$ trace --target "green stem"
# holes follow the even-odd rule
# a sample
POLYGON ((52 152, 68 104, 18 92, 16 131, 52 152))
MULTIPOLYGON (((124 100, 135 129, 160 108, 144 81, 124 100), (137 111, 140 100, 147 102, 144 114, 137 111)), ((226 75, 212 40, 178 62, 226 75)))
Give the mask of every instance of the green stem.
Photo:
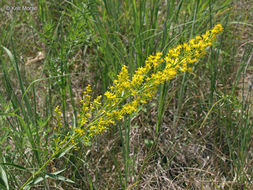
POLYGON ((41 173, 41 172, 50 162, 51 161, 53 160, 55 156, 61 152, 61 151, 66 149, 66 148, 72 141, 73 140, 79 136, 77 135, 75 136, 71 139, 60 149, 52 154, 52 155, 40 168, 40 169, 31 176, 19 189, 19 190, 23 190, 24 187, 34 178, 41 173))

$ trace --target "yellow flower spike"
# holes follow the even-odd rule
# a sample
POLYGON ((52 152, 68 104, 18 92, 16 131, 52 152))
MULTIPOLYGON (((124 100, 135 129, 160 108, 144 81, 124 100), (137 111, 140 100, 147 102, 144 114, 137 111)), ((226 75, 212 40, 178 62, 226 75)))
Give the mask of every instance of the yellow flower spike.
MULTIPOLYGON (((174 78, 177 74, 182 72, 191 71, 194 63, 198 62, 198 60, 206 54, 206 47, 210 46, 217 35, 223 30, 222 26, 218 23, 212 30, 208 30, 205 34, 196 37, 188 42, 181 45, 177 45, 175 48, 169 49, 167 53, 163 55, 160 51, 154 55, 150 55, 145 61, 145 65, 137 69, 131 78, 129 75, 127 66, 122 66, 121 72, 117 75, 117 79, 113 80, 114 85, 110 86, 106 92, 101 96, 99 96, 92 101, 92 92, 90 84, 87 86, 84 94, 84 100, 80 100, 81 108, 81 112, 78 116, 78 123, 74 130, 69 126, 70 131, 68 132, 67 137, 62 142, 59 136, 54 140, 57 145, 61 144, 65 141, 71 142, 73 146, 78 144, 77 143, 81 142, 85 145, 89 145, 92 138, 106 131, 110 125, 115 125, 116 122, 122 120, 124 116, 137 112, 139 106, 145 104, 149 101, 156 95, 159 85, 174 78), (104 97, 104 104, 100 101, 102 97, 104 97), (165 68, 161 67, 162 63, 165 63, 165 68)), ((62 125, 61 120, 61 112, 58 105, 55 109, 55 116, 57 123, 57 132, 59 132, 62 125)), ((59 145, 55 147, 59 150, 59 145)), ((80 147, 76 147, 77 150, 80 147)))

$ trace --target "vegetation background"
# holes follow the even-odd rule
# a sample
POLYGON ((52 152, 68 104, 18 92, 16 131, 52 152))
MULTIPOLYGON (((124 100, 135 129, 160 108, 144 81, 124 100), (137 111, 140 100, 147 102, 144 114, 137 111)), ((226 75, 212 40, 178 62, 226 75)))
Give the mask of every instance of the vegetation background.
POLYGON ((145 189, 169 189, 173 190, 188 189, 253 189, 253 155, 252 84, 253 4, 252 0, 120 0, 67 0, 63 1, 29 0, 1 0, 0 5, 0 99, 0 189, 19 189, 48 159, 52 155, 55 120, 53 116, 55 107, 60 105, 65 128, 76 122, 84 89, 90 83, 95 97, 103 94, 113 82, 123 65, 127 65, 131 76, 138 67, 143 66, 147 57, 160 51, 165 53, 170 48, 183 43, 213 27, 216 23, 222 23, 224 30, 206 56, 189 72, 178 76, 168 83, 161 85, 154 100, 141 108, 139 112, 127 118, 96 138, 91 146, 78 145, 78 150, 70 149, 57 156, 37 175, 23 189, 145 189))

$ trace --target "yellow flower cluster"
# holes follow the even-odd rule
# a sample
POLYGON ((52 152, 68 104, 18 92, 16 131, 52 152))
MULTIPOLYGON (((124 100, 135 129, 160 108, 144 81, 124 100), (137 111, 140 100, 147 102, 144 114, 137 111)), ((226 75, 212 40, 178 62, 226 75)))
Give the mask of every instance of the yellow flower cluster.
MULTIPOLYGON (((137 112, 139 106, 144 104, 153 98, 159 85, 174 78, 178 73, 182 72, 191 71, 193 64, 206 54, 206 47, 210 46, 215 39, 217 34, 223 31, 222 25, 218 24, 211 30, 206 31, 206 33, 201 36, 197 36, 188 42, 169 50, 165 56, 160 52, 153 56, 149 56, 145 62, 144 67, 138 68, 130 79, 127 66, 123 66, 121 72, 117 75, 117 79, 113 81, 114 85, 110 87, 108 91, 104 93, 104 105, 100 103, 101 96, 98 96, 95 100, 91 101, 91 87, 88 85, 84 94, 84 100, 81 100, 82 108, 78 120, 79 118, 78 126, 73 130, 76 137, 77 136, 82 137, 84 144, 88 145, 93 137, 104 132, 111 124, 115 125, 116 121, 122 120, 124 116, 137 112)), ((58 108, 55 109, 57 118, 58 117, 57 110, 59 114, 58 108)))
MULTIPOLYGON (((55 118, 57 123, 57 127, 60 128, 61 128, 62 124, 61 119, 61 114, 62 114, 60 109, 59 106, 57 106, 54 111, 55 111, 55 118)), ((57 130, 56 126, 54 129, 57 130)))
POLYGON ((60 106, 57 106, 54 111, 55 111, 55 115, 54 116, 56 120, 57 124, 57 125, 58 126, 53 129, 57 131, 55 138, 54 137, 54 141, 56 146, 56 150, 59 150, 61 146, 62 145, 67 141, 69 137, 67 137, 68 135, 64 137, 62 136, 61 131, 63 130, 62 125, 63 125, 61 120, 62 116, 61 117, 62 113, 59 107, 60 106))

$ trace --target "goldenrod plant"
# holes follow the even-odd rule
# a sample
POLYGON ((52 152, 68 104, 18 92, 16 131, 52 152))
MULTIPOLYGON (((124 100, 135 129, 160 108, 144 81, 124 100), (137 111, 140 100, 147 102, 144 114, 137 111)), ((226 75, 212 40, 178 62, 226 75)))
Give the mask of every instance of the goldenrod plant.
POLYGON ((0 4, 0 143, 0 189, 6 190, 13 189, 88 189, 92 190, 109 189, 163 189, 253 189, 252 182, 253 149, 252 142, 253 121, 252 116, 252 42, 252 18, 248 10, 252 10, 252 5, 246 1, 224 0, 189 0, 94 0, 48 1, 13 1, 3 0, 0 4), (224 31, 215 39, 223 27, 224 31), (41 58, 37 59, 39 54, 43 54, 41 58))
MULTIPOLYGON (((69 126, 70 131, 68 134, 71 136, 66 136, 63 141, 60 142, 61 145, 80 136, 84 145, 91 145, 91 141, 93 137, 106 131, 110 125, 114 125, 118 121, 122 120, 124 116, 130 115, 136 112, 140 106, 145 104, 153 98, 156 93, 158 86, 163 83, 172 79, 179 74, 187 71, 191 71, 194 64, 198 62, 200 58, 206 54, 206 48, 210 46, 215 39, 217 34, 222 32, 223 28, 219 23, 211 30, 209 30, 201 36, 197 36, 188 42, 171 49, 164 55, 160 52, 150 56, 147 59, 144 67, 139 67, 135 72, 131 79, 129 75, 127 66, 123 66, 119 74, 117 79, 113 81, 114 85, 109 88, 109 90, 104 93, 104 103, 101 102, 101 95, 92 101, 91 100, 92 92, 90 84, 84 93, 84 99, 79 102, 82 106, 79 116, 78 114, 78 125, 73 130, 72 126, 69 126)), ((61 128, 62 124, 59 117, 61 113, 58 106, 55 108, 55 117, 57 121, 57 129, 61 128)), ((75 142, 76 145, 79 141, 75 142)))
POLYGON ((63 127, 61 119, 62 114, 58 105, 55 109, 55 117, 57 126, 54 128, 55 138, 55 149, 53 154, 50 158, 38 171, 34 173, 20 189, 23 189, 35 176, 39 174, 45 166, 49 163, 60 153, 73 148, 78 149, 77 145, 81 142, 85 145, 92 145, 92 139, 96 136, 104 132, 110 128, 108 127, 115 125, 117 121, 121 121, 124 116, 128 116, 137 112, 139 107, 152 100, 156 93, 159 85, 174 78, 176 76, 187 71, 191 71, 193 67, 207 52, 207 47, 211 46, 217 35, 223 31, 223 27, 218 23, 212 30, 208 30, 205 34, 198 36, 186 43, 178 45, 176 48, 171 49, 170 48, 166 54, 159 52, 154 55, 149 56, 146 60, 144 66, 137 69, 131 78, 129 75, 127 66, 123 66, 120 73, 117 76, 109 90, 104 93, 103 97, 99 96, 92 101, 92 92, 90 84, 86 88, 83 95, 84 98, 80 101, 81 109, 78 118, 77 126, 68 126, 68 133, 61 133, 61 131, 66 131, 63 127))

